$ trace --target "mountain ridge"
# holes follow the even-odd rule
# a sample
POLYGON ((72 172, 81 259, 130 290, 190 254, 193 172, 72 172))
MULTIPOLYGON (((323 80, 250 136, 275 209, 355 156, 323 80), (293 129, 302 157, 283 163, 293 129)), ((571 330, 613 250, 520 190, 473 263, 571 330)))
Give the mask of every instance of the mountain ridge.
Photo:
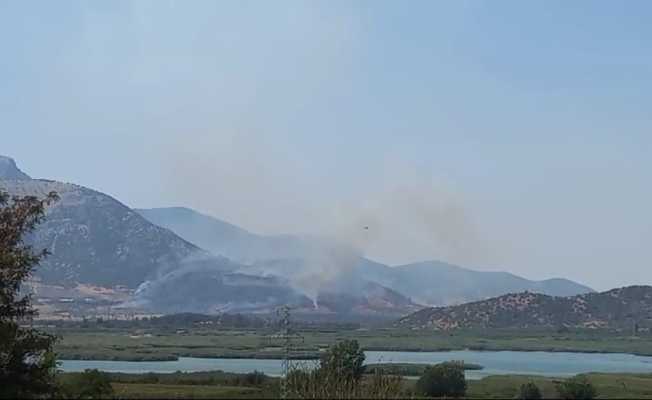
POLYGON ((565 296, 577 294, 584 292, 593 292, 592 288, 564 278, 552 278, 541 280, 530 280, 506 271, 484 271, 467 268, 436 260, 431 260, 392 267, 401 270, 411 270, 411 274, 406 276, 398 283, 400 288, 408 285, 411 290, 427 294, 424 298, 417 298, 422 304, 441 305, 449 305, 474 300, 489 298, 512 292, 533 291, 555 296, 565 296), (443 295, 447 296, 450 301, 445 301, 443 295), (470 297, 465 293, 474 293, 470 297))
POLYGON ((242 263, 250 264, 262 260, 287 258, 291 255, 306 252, 304 240, 290 235, 277 235, 267 236, 256 234, 230 223, 187 207, 164 207, 147 209, 140 208, 134 210, 153 223, 171 230, 181 237, 215 254, 219 254, 242 263))
MULTIPOLYGON (((340 271, 341 277, 337 280, 345 283, 353 281, 370 281, 400 293, 420 304, 429 305, 448 305, 483 299, 507 293, 526 290, 539 291, 553 295, 570 295, 593 291, 590 287, 562 278, 555 278, 539 281, 532 281, 507 272, 477 271, 439 261, 427 261, 392 267, 360 256, 352 255, 345 259, 350 265, 340 271)), ((315 262, 323 261, 314 254, 331 253, 322 248, 333 244, 311 238, 282 235, 268 236, 258 235, 209 215, 200 213, 188 208, 165 207, 167 208, 142 209, 136 210, 152 222, 169 229, 191 242, 209 250, 216 251, 248 266, 247 273, 264 275, 271 274, 293 278, 297 273, 310 269, 315 262)), ((336 280, 330 284, 339 284, 336 280)))
POLYGON ((598 293, 594 292, 570 296, 552 296, 530 292, 512 293, 484 300, 454 306, 426 308, 399 319, 394 326, 414 329, 448 330, 476 328, 558 328, 562 327, 585 328, 629 328, 633 323, 645 329, 652 327, 652 286, 629 286, 598 293))
POLYGON ((36 275, 50 282, 63 284, 86 283, 109 285, 123 285, 135 288, 144 280, 154 276, 168 264, 171 269, 191 256, 210 256, 206 252, 168 230, 151 223, 111 196, 76 184, 40 179, 24 180, 0 180, 0 188, 13 195, 23 196, 30 195, 41 197, 52 191, 57 192, 61 199, 46 210, 46 218, 29 238, 30 243, 37 249, 49 249, 50 255, 42 261, 36 275))

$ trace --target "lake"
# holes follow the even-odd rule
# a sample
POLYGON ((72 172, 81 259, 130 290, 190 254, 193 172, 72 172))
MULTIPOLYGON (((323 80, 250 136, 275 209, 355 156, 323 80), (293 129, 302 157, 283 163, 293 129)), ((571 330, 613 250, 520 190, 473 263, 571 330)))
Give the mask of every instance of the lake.
MULTIPOLYGON (((452 360, 459 360, 484 366, 484 370, 466 371, 467 379, 479 379, 488 375, 509 374, 521 374, 564 377, 587 372, 607 372, 652 373, 652 357, 639 356, 628 354, 579 353, 559 352, 478 351, 419 352, 379 351, 366 351, 366 363, 436 363, 452 360)), ((229 372, 244 373, 258 370, 275 377, 281 374, 281 360, 243 359, 202 358, 183 357, 176 361, 143 361, 139 362, 113 361, 62 360, 61 370, 70 372, 93 368, 110 372, 144 373, 148 372, 171 373, 176 371, 191 372, 217 370, 229 372)), ((314 361, 294 361, 295 364, 314 365, 314 361)))

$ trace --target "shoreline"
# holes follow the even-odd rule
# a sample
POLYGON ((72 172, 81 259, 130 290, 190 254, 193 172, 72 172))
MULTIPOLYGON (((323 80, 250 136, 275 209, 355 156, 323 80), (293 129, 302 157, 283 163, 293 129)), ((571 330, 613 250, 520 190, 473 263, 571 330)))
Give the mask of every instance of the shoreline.
MULTIPOLYGON (((230 353, 210 355, 182 354, 177 355, 144 357, 115 356, 107 357, 89 355, 79 356, 66 356, 64 351, 64 355, 56 359, 63 361, 104 361, 127 362, 175 362, 182 358, 211 359, 230 359, 275 360, 281 360, 284 356, 280 353, 266 354, 263 352, 256 354, 236 354, 230 353)), ((364 349, 365 352, 425 353, 443 353, 459 351, 480 352, 510 352, 533 353, 561 353, 584 354, 616 354, 629 355, 643 357, 652 357, 651 353, 644 353, 620 351, 584 350, 552 349, 523 349, 505 348, 489 349, 461 348, 455 349, 451 348, 434 350, 414 349, 403 349, 374 347, 364 349)), ((297 361, 315 361, 319 360, 319 352, 305 354, 291 355, 289 359, 297 361)))

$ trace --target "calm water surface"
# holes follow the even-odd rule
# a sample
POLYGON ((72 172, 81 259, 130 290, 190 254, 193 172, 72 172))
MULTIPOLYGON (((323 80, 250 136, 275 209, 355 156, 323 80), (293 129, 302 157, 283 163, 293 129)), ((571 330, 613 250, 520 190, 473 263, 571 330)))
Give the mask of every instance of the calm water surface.
MULTIPOLYGON (((587 372, 617 372, 652 373, 652 357, 637 356, 628 354, 595 354, 554 352, 476 351, 425 352, 408 352, 366 351, 366 363, 435 363, 452 360, 459 360, 484 366, 483 370, 466 372, 468 379, 479 379, 488 375, 507 374, 522 374, 564 377, 587 372)), ((67 371, 82 371, 88 368, 95 368, 110 372, 144 373, 148 372, 169 373, 177 371, 190 372, 217 370, 229 372, 244 373, 257 370, 276 377, 281 374, 280 360, 202 358, 181 358, 176 361, 158 361, 146 362, 67 360, 62 361, 62 370, 67 371)), ((313 361, 297 361, 296 364, 314 365, 313 361)))

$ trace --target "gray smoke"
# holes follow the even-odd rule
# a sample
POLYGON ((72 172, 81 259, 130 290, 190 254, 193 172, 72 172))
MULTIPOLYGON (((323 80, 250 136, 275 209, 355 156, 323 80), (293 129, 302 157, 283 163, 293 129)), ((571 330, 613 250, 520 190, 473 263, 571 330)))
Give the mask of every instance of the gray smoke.
POLYGON ((470 266, 490 264, 492 255, 485 241, 477 231, 472 215, 461 196, 430 180, 414 178, 415 174, 394 175, 375 188, 367 187, 354 194, 338 193, 336 189, 316 192, 293 175, 296 171, 282 159, 276 160, 262 151, 249 136, 234 139, 237 149, 248 148, 247 155, 230 148, 219 148, 211 159, 202 156, 203 152, 194 156, 180 152, 175 155, 180 161, 174 163, 170 181, 183 196, 178 202, 254 231, 270 234, 290 233, 309 238, 299 254, 289 256, 303 259, 303 268, 284 275, 290 285, 312 299, 316 305, 319 292, 325 288, 336 288, 342 284, 340 277, 357 266, 363 256, 390 265, 435 259, 470 266))
POLYGON ((362 256, 391 265, 434 259, 470 266, 491 264, 494 249, 487 244, 476 228, 472 213, 461 195, 432 179, 423 178, 412 168, 395 168, 391 171, 378 171, 378 175, 362 181, 353 189, 344 190, 337 181, 320 180, 295 165, 291 160, 273 152, 272 138, 264 134, 254 134, 252 129, 194 136, 195 142, 173 142, 165 169, 169 185, 176 195, 176 205, 188 206, 257 233, 268 234, 291 234, 310 238, 308 246, 294 257, 304 259, 303 268, 284 275, 289 284, 315 301, 321 289, 340 286, 340 277, 357 266, 362 256))
POLYGON ((426 181, 407 181, 388 187, 378 192, 369 192, 367 197, 357 202, 340 205, 334 212, 331 235, 357 249, 360 253, 372 258, 392 265, 434 259, 469 265, 488 263, 492 256, 489 247, 477 230, 472 215, 459 195, 426 181))
POLYGON ((488 247, 476 231, 472 217, 459 197, 448 191, 422 182, 403 183, 379 192, 368 192, 366 197, 353 202, 342 203, 331 212, 330 217, 320 233, 325 237, 305 255, 305 268, 289 277, 293 286, 315 301, 321 290, 337 291, 339 287, 349 284, 343 277, 360 263, 362 256, 393 265, 433 259, 449 261, 469 265, 486 262, 490 257, 488 247))

